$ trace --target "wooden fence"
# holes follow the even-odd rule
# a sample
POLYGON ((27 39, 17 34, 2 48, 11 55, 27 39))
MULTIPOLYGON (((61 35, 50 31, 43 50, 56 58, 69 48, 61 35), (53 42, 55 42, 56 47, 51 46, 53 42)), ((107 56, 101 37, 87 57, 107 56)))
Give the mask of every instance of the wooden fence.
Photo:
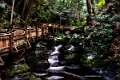
MULTIPOLYGON (((37 39, 41 39, 42 34, 43 35, 47 35, 45 34, 48 33, 48 27, 54 26, 52 27, 56 28, 55 27, 58 28, 58 26, 56 27, 56 25, 50 25, 52 24, 46 25, 47 24, 43 24, 40 26, 33 27, 29 26, 25 29, 14 29, 12 32, 8 33, 0 33, 0 66, 3 65, 4 65, 4 61, 2 59, 3 56, 6 56, 11 53, 15 53, 24 49, 26 49, 31 48, 31 44, 29 44, 37 39)), ((65 29, 63 28, 67 29, 71 27, 66 26, 68 27, 60 26, 61 29, 65 29)))

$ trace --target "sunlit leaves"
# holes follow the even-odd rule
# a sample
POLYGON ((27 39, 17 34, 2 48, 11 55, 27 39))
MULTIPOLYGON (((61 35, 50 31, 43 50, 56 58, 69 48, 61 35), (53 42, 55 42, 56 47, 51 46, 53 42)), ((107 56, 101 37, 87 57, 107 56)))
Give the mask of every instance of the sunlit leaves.
POLYGON ((105 0, 100 0, 99 4, 98 2, 98 7, 102 7, 105 3, 105 0))

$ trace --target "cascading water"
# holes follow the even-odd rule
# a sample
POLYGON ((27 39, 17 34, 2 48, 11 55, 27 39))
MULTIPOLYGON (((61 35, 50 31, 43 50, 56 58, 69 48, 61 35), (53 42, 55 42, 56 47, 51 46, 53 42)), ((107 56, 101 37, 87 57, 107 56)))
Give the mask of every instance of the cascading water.
POLYGON ((61 47, 62 49, 62 45, 60 43, 58 46, 54 46, 54 47, 49 53, 48 61, 50 65, 48 69, 48 71, 53 71, 51 72, 55 71, 53 72, 57 71, 57 72, 62 70, 66 67, 65 66, 61 66, 59 65, 60 63, 59 57, 60 55, 60 51, 59 51, 61 47))
MULTIPOLYGON (((49 51, 48 61, 50 66, 49 65, 48 72, 57 73, 63 71, 65 66, 61 66, 59 65, 60 63, 59 57, 60 55, 60 48, 62 48, 62 46, 60 43, 58 46, 54 46, 52 50, 49 51)), ((64 78, 64 77, 53 74, 52 76, 45 78, 48 80, 60 80, 64 78)))

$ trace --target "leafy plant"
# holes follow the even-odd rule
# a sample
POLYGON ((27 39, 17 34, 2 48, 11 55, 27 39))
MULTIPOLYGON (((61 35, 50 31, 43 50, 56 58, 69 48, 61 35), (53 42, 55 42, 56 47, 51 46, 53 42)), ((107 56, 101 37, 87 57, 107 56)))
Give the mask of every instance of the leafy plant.
POLYGON ((23 42, 23 45, 26 45, 27 43, 28 42, 23 42))
POLYGON ((102 7, 105 3, 105 0, 100 0, 99 4, 98 2, 98 7, 102 7))
MULTIPOLYGON (((102 53, 110 52, 108 50, 110 46, 109 42, 110 44, 113 39, 113 36, 112 35, 113 31, 111 27, 112 27, 112 22, 111 24, 105 23, 106 21, 107 22, 109 18, 108 17, 100 17, 98 18, 95 19, 101 22, 100 23, 98 22, 96 26, 93 25, 91 29, 90 27, 88 32, 89 32, 88 37, 85 38, 88 40, 88 41, 91 47, 93 47, 94 50, 101 54, 102 53), (101 21, 101 18, 102 18, 103 21, 101 21), (105 18, 105 21, 104 20, 105 18)), ((104 15, 102 16, 106 16, 108 15, 104 15)), ((88 27, 90 26, 85 26, 88 27)))
POLYGON ((75 25, 75 21, 71 19, 69 19, 70 24, 74 26, 75 25))

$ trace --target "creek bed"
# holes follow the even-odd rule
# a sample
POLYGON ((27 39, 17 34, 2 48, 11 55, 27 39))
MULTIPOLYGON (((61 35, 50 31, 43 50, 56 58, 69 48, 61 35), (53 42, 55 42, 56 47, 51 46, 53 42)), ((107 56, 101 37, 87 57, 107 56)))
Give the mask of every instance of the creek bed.
MULTIPOLYGON (((104 78, 97 74, 90 72, 87 70, 86 71, 81 69, 76 69, 72 70, 73 69, 69 70, 63 71, 59 73, 55 73, 47 72, 47 74, 43 76, 39 77, 43 80, 104 80, 104 78)), ((41 72, 41 74, 42 74, 42 73, 41 72)))

